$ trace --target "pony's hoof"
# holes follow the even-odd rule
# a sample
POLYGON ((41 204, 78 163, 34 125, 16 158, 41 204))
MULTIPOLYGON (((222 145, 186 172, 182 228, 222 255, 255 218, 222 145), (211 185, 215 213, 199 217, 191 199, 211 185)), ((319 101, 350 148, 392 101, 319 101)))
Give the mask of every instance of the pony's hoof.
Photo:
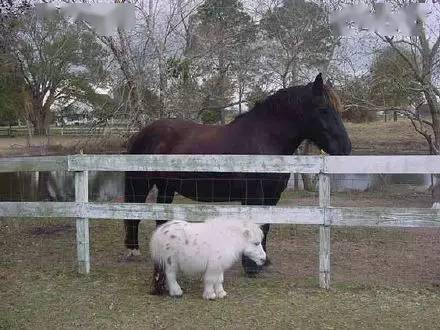
POLYGON ((224 291, 222 291, 218 293, 217 294, 217 298, 220 298, 221 299, 227 296, 227 292, 223 290, 224 291))
POLYGON ((215 292, 206 292, 203 294, 203 298, 207 300, 212 300, 216 299, 216 295, 215 292))
POLYGON ((183 294, 183 292, 181 288, 179 287, 175 288, 173 288, 173 289, 169 291, 170 296, 175 297, 181 297, 183 294))

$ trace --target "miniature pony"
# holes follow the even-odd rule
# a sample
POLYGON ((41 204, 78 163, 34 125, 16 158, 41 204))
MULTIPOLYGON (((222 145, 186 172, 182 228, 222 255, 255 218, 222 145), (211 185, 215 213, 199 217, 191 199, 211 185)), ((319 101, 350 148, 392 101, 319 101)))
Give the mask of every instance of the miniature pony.
POLYGON ((218 218, 201 223, 191 223, 183 221, 170 221, 158 227, 153 234, 150 243, 151 255, 155 265, 155 274, 153 294, 161 294, 164 280, 159 279, 160 274, 165 273, 167 287, 170 296, 181 296, 183 292, 176 280, 176 273, 180 271, 187 275, 204 274, 204 286, 203 299, 210 299, 223 298, 227 294, 223 287, 223 272, 228 269, 244 254, 258 265, 263 265, 266 260, 266 254, 262 246, 263 233, 259 226, 253 223, 237 220, 229 220, 222 218, 218 218))

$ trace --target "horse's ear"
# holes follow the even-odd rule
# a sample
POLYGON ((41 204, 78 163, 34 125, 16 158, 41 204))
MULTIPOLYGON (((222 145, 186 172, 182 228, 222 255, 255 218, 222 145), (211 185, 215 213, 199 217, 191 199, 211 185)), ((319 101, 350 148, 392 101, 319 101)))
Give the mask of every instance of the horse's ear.
POLYGON ((314 82, 313 85, 313 94, 316 95, 322 95, 323 93, 324 85, 322 75, 320 72, 316 77, 314 82))
POLYGON ((243 235, 246 239, 249 239, 250 237, 250 231, 251 230, 248 229, 244 230, 243 235))

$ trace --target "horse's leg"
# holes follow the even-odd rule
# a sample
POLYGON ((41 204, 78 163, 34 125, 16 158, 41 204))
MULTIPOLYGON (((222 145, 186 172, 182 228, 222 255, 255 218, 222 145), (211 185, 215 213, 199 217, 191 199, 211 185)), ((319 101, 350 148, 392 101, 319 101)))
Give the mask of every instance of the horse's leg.
MULTIPOLYGON (((139 172, 126 172, 125 181, 125 202, 130 203, 141 203, 145 202, 146 196, 150 188, 145 173, 139 172)), ((124 242, 127 249, 128 249, 128 253, 127 257, 133 256, 140 255, 138 237, 138 229, 140 220, 133 220, 128 219, 124 220, 125 232, 125 238, 124 242)))
POLYGON ((228 293, 224 290, 223 285, 224 278, 223 273, 221 273, 216 284, 214 284, 214 290, 217 298, 224 298, 227 294, 228 293))
POLYGON ((222 278, 222 271, 221 271, 217 269, 213 269, 208 267, 205 273, 204 278, 204 287, 203 298, 209 300, 217 298, 216 294, 215 287, 219 282, 221 283, 220 279, 222 278))
MULTIPOLYGON (((174 196, 175 191, 171 185, 169 185, 167 180, 162 180, 164 181, 157 185, 158 190, 157 195, 157 203, 163 203, 170 204, 173 202, 174 196)), ((168 220, 156 220, 156 227, 157 227, 165 223, 168 220)))
MULTIPOLYGON (((243 255, 242 260, 242 264, 245 271, 248 276, 252 276, 256 274, 262 270, 264 266, 268 266, 271 263, 269 258, 267 257, 264 265, 259 267, 254 261, 247 257, 248 256, 243 255)), ((270 228, 270 224, 262 224, 261 228, 263 232, 262 246, 267 255, 267 248, 266 246, 267 238, 270 228)), ((273 206, 277 204, 279 200, 279 198, 271 200, 265 200, 263 205, 273 206)), ((261 203, 247 203, 244 205, 261 205, 261 203)))
POLYGON ((165 271, 168 289, 169 295, 174 297, 178 297, 182 296, 183 292, 176 279, 177 265, 176 261, 171 257, 168 257, 167 261, 166 262, 165 271))
MULTIPOLYGON (((157 182, 157 203, 172 203, 174 198, 174 190, 168 185, 166 179, 162 182, 157 182)), ((163 277, 163 269, 159 267, 154 267, 153 277, 154 281, 153 286, 153 291, 160 295, 165 289, 164 285, 166 284, 162 281, 163 277)), ((166 222, 166 220, 156 220, 156 228, 166 222)), ((169 284, 167 279, 168 290, 171 290, 169 284)), ((168 279, 168 274, 165 275, 168 279)), ((176 281, 177 287, 178 285, 176 281)), ((175 281, 175 274, 174 279, 175 281)), ((172 279, 172 274, 171 277, 172 279)))

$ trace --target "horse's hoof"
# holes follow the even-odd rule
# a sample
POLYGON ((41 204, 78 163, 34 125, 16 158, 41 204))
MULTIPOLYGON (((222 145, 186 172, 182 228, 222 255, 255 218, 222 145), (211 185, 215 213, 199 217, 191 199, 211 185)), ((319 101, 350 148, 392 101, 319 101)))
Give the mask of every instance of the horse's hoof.
POLYGON ((270 259, 268 258, 266 258, 266 260, 263 266, 263 267, 267 267, 271 265, 272 265, 272 263, 270 259))
POLYGON ((244 268, 245 274, 249 277, 253 278, 257 276, 263 269, 263 267, 262 266, 259 266, 255 267, 246 267, 244 268))
POLYGON ((138 257, 142 256, 139 249, 128 249, 126 254, 119 259, 121 263, 122 262, 129 262, 138 260, 142 260, 138 257))
POLYGON ((138 249, 128 249, 127 257, 128 256, 141 256, 140 250, 138 249))

